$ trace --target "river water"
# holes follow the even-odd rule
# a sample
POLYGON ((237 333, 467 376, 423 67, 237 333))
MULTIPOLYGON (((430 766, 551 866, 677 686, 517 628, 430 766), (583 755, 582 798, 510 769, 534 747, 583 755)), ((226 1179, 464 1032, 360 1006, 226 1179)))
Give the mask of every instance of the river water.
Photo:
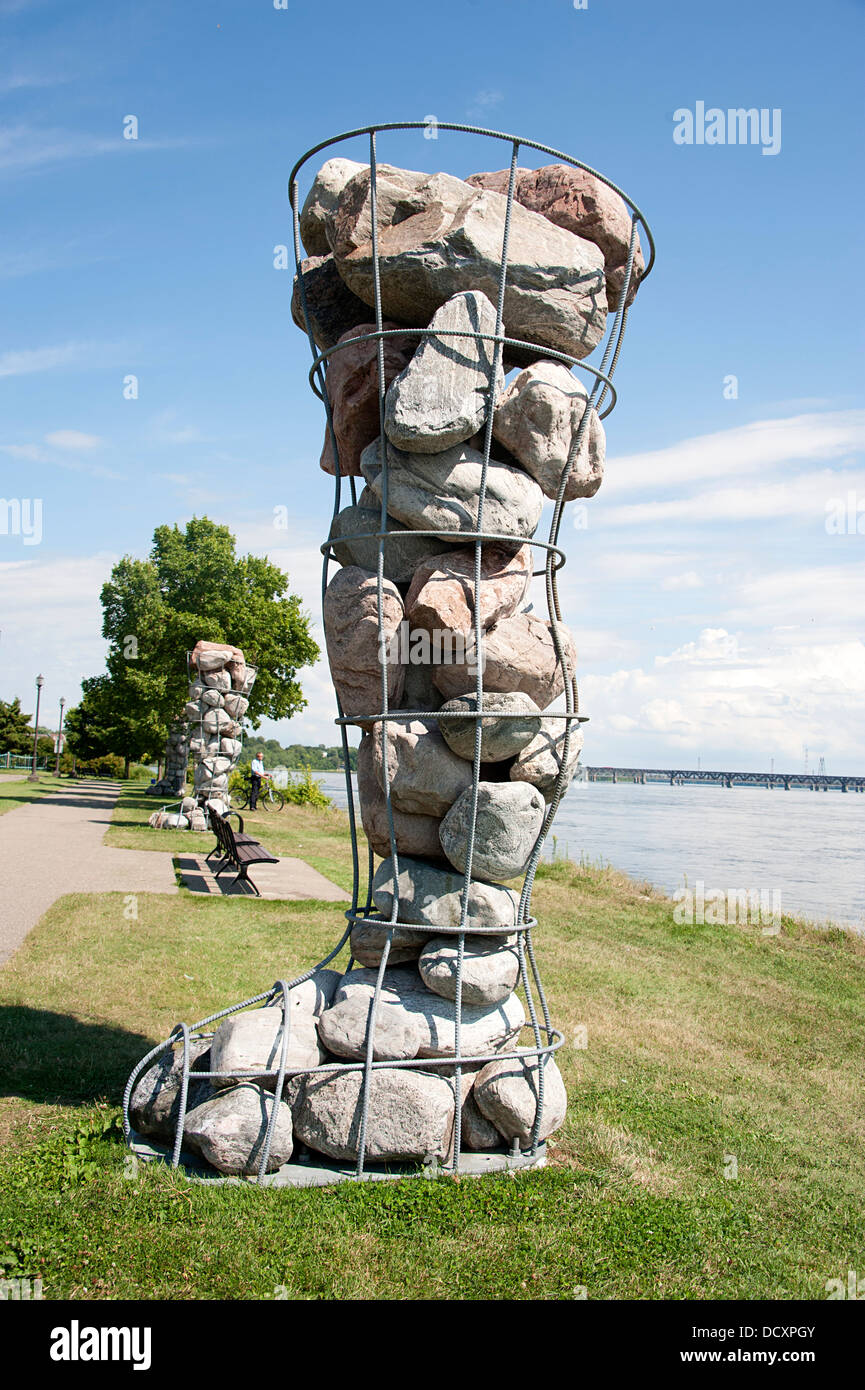
MULTIPOLYGON (((780 893, 780 911, 822 922, 829 921, 865 930, 865 794, 741 787, 646 785, 574 782, 561 805, 545 847, 545 857, 552 856, 554 833, 557 853, 607 863, 672 895, 686 883, 693 889, 701 881, 706 893, 759 892, 767 899, 780 893)), ((341 776, 322 775, 319 779, 338 806, 346 806, 345 782, 341 776)))

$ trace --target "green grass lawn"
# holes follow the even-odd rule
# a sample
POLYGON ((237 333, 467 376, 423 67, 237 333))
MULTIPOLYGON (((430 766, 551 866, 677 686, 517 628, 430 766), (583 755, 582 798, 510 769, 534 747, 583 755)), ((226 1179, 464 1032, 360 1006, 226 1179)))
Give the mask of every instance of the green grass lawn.
MULTIPOLYGON (((0 1128, 0 1263, 7 1275, 41 1275, 47 1298, 361 1298, 570 1299, 584 1286, 590 1299, 822 1299, 827 1280, 865 1269, 865 1119, 862 1102, 865 941, 842 931, 819 931, 785 918, 780 936, 763 938, 759 927, 677 926, 670 902, 613 871, 561 862, 540 868, 535 897, 538 955, 554 1018, 569 1039, 558 1055, 569 1090, 569 1113, 542 1172, 513 1177, 352 1185, 305 1191, 197 1187, 171 1171, 129 1163, 117 1130, 118 1101, 132 1063, 180 1018, 190 1021, 300 972, 335 943, 345 922, 339 905, 140 895, 137 920, 127 920, 121 895, 69 896, 54 906, 0 974, 0 1128)), ((350 883, 345 816, 288 806, 281 815, 248 820, 274 849, 304 857, 338 883, 350 883)), ((108 842, 144 848, 189 848, 189 836, 141 827, 154 802, 131 788, 122 798, 108 842)))
POLYGON ((52 774, 40 773, 38 783, 29 783, 27 772, 23 772, 18 776, 0 777, 0 816, 22 805, 29 804, 40 799, 48 792, 68 788, 69 784, 67 780, 56 778, 52 774))

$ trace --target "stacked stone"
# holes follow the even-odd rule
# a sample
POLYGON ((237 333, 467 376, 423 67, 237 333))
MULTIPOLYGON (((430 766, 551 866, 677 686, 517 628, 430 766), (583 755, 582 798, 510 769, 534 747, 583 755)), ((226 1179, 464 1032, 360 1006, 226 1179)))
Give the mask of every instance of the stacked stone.
POLYGON ((172 723, 167 736, 164 758, 164 771, 161 779, 148 789, 148 794, 171 797, 183 795, 189 752, 190 730, 185 718, 179 718, 172 723))
POLYGON ((239 648, 223 643, 199 641, 189 656, 190 677, 189 700, 183 713, 193 730, 189 745, 194 761, 193 796, 180 808, 184 814, 189 810, 191 828, 198 828, 192 821, 200 821, 200 828, 205 829, 204 805, 216 802, 216 810, 224 810, 230 803, 228 791, 229 778, 242 749, 242 721, 248 707, 248 697, 256 676, 255 668, 247 666, 243 652, 239 648))
MULTIPOLYGON (((524 873, 558 795, 574 775, 582 741, 577 724, 545 712, 575 679, 576 653, 571 632, 534 614, 529 598, 535 536, 545 500, 592 497, 602 482, 606 437, 585 389, 566 364, 592 352, 624 290, 632 237, 632 218, 621 197, 588 172, 560 165, 516 174, 504 301, 505 362, 496 369, 494 343, 508 172, 476 174, 466 181, 378 165, 376 176, 380 297, 384 320, 384 438, 380 433, 378 342, 376 332, 370 168, 334 158, 320 169, 299 219, 306 251, 294 288, 292 315, 322 351, 336 346, 325 375, 330 419, 320 462, 325 472, 364 480, 358 500, 334 515, 329 544, 339 567, 326 588, 323 619, 329 662, 342 713, 359 725, 358 786, 362 825, 378 864, 369 889, 374 910, 353 919, 348 973, 320 969, 289 993, 290 1028, 281 1095, 274 1095, 284 1039, 281 993, 273 992, 266 1007, 234 1014, 194 1042, 194 1069, 211 1074, 191 1086, 183 1142, 223 1173, 256 1172, 268 1123, 273 1116, 268 1171, 287 1163, 300 1142, 314 1157, 358 1159, 368 1045, 375 1065, 368 1073, 363 1154, 368 1161, 451 1159, 459 1104, 461 1149, 477 1152, 528 1149, 562 1126, 567 1096, 556 1062, 537 1031, 520 1046, 527 1017, 516 987, 528 989, 520 942, 526 926, 512 881, 524 873), (482 709, 477 706, 477 629, 481 630, 482 709), (491 457, 484 465, 485 425, 492 402, 491 457), (482 529, 480 586, 475 586, 476 531, 482 529), (380 530, 386 530, 381 588, 377 575, 380 530), (469 835, 474 818, 474 840, 463 914, 469 835), (476 726, 480 725, 480 776, 475 787, 476 726), (377 1005, 372 1007, 384 951, 388 953, 377 1005), (382 720, 383 672, 391 718, 382 720)), ((132 1097, 131 1121, 144 1133, 173 1142, 182 1060, 174 1047, 140 1079, 132 1097)), ((630 304, 645 267, 637 240, 626 292, 630 304)), ((223 774, 210 762, 209 787, 223 774)))
MULTIPOLYGON (((381 924, 362 919, 350 933, 354 969, 318 1028, 328 1050, 361 1056, 370 1001, 395 899, 399 925, 393 933, 374 1046, 379 1060, 429 1055, 427 1032, 405 1038, 405 1016, 437 1015, 441 1036, 451 1027, 457 987, 458 934, 473 808, 474 836, 463 961, 461 1056, 509 1052, 503 1061, 463 1069, 464 1147, 484 1148, 531 1140, 538 1093, 537 1061, 512 1057, 526 1017, 517 998, 519 898, 507 882, 524 874, 555 794, 573 778, 582 744, 578 724, 544 714, 574 677, 577 656, 569 629, 536 616, 529 602, 534 537, 545 500, 589 498, 601 485, 605 455, 604 429, 583 384, 551 350, 579 360, 594 350, 622 291, 631 238, 631 216, 622 199, 598 178, 569 166, 517 171, 509 237, 503 331, 525 346, 508 345, 497 371, 493 341, 509 173, 478 174, 466 181, 379 165, 376 176, 381 306, 391 336, 384 339, 384 440, 380 436, 378 348, 370 313, 374 300, 370 168, 336 158, 319 171, 301 214, 301 232, 308 252, 295 285, 294 316, 323 350, 335 346, 325 381, 331 415, 320 462, 324 471, 362 478, 360 497, 335 515, 330 538, 339 569, 325 590, 324 625, 330 666, 343 714, 359 722, 358 789, 363 828, 379 863, 370 891, 381 924), (381 639, 387 643, 388 722, 376 719, 382 700, 381 639), (494 402, 482 517, 479 513, 486 421, 494 402), (483 534, 480 589, 475 593, 475 542, 465 540, 481 523, 483 534), (482 634, 483 718, 476 695, 477 623, 482 634), (368 535, 386 529, 380 614, 377 541, 368 535), (480 780, 474 789, 476 723, 480 722, 480 780), (409 325, 433 330, 421 336, 397 331, 409 325), (506 387, 504 368, 520 368, 506 387)), ((564 1090, 554 1059, 546 1058, 541 1139, 564 1118, 564 1090)), ((645 264, 637 242, 627 298, 632 299, 645 264)), ((348 1084, 337 1076, 314 1083, 317 1098, 348 1084)))

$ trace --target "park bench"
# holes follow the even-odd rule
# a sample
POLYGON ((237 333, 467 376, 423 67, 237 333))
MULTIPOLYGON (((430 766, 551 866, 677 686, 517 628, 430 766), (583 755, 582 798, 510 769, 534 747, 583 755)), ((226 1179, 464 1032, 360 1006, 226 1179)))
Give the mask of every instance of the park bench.
POLYGON ((238 871, 227 891, 231 892, 238 882, 248 884, 256 896, 262 896, 249 874, 249 866, 254 863, 279 863, 278 858, 270 854, 261 843, 251 836, 244 834, 242 819, 238 816, 241 828, 236 833, 228 818, 208 808, 208 815, 217 843, 206 858, 208 859, 219 850, 223 856, 213 876, 217 879, 223 870, 230 865, 238 871))

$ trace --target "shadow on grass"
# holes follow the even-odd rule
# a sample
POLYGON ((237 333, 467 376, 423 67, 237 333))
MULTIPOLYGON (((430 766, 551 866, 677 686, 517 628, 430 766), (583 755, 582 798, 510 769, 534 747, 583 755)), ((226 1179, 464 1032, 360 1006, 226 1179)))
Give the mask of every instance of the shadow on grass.
POLYGON ((103 1098, 119 1104, 127 1077, 135 1064, 154 1044, 152 1039, 110 1024, 88 1023, 63 1014, 16 1005, 0 1007, 0 1094, 48 1104, 88 1104, 103 1098))

